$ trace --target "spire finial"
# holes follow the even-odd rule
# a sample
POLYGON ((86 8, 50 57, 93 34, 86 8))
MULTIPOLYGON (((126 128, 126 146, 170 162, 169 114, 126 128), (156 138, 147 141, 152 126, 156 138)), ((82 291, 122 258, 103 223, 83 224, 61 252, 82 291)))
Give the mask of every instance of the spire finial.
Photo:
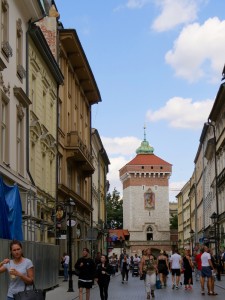
POLYGON ((144 122, 144 141, 146 141, 146 124, 144 122))
POLYGON ((149 145, 149 143, 146 139, 146 124, 144 124, 144 139, 141 144, 141 145, 136 151, 137 154, 153 154, 154 150, 154 148, 153 147, 149 145))

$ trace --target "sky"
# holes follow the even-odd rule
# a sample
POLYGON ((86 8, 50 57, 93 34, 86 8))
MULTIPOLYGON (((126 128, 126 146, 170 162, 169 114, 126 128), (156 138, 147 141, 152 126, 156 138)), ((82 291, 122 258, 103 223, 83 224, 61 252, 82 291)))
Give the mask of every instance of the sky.
POLYGON ((55 0, 57 8, 60 14, 60 20, 65 28, 72 28, 76 30, 100 91, 102 102, 92 106, 92 127, 97 129, 110 161, 109 172, 107 177, 110 183, 110 193, 116 188, 122 198, 122 185, 119 178, 119 169, 136 156, 136 151, 144 137, 144 126, 146 126, 146 138, 154 150, 155 155, 172 164, 172 173, 169 184, 169 201, 175 201, 180 190, 191 177, 194 170, 194 161, 199 145, 199 140, 204 124, 207 120, 220 86, 225 59, 225 1, 221 0, 55 0))

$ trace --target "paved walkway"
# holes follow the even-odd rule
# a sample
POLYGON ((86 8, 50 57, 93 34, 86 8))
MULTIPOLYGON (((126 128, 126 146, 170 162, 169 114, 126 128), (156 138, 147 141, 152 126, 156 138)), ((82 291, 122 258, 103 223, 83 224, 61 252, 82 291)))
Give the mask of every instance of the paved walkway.
MULTIPOLYGON (((155 290, 155 300, 187 300, 210 299, 225 300, 225 276, 222 276, 222 281, 216 281, 215 291, 219 294, 216 296, 207 296, 207 292, 205 296, 201 296, 200 283, 198 282, 194 282, 193 289, 190 291, 185 291, 182 286, 177 290, 172 290, 171 285, 170 275, 169 274, 168 287, 160 290, 155 290)), ((127 284, 122 284, 119 272, 115 277, 112 277, 110 282, 109 289, 109 296, 108 300, 141 300, 146 298, 143 281, 139 281, 139 277, 134 277, 130 276, 127 284)), ((73 284, 74 292, 68 292, 68 282, 62 282, 63 278, 59 278, 59 287, 46 293, 46 300, 78 300, 77 277, 73 275, 73 284)), ((99 290, 98 286, 95 284, 91 290, 91 300, 100 300, 99 290)), ((85 294, 82 299, 84 300, 86 299, 85 294)))

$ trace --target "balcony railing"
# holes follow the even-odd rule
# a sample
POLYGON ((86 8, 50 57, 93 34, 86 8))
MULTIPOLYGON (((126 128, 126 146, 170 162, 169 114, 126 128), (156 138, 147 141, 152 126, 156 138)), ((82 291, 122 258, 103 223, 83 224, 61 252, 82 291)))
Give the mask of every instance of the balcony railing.
POLYGON ((67 134, 67 148, 66 146, 67 152, 67 157, 70 159, 80 163, 81 167, 84 171, 93 172, 94 172, 93 161, 93 157, 87 147, 78 135, 77 131, 72 131, 67 134))

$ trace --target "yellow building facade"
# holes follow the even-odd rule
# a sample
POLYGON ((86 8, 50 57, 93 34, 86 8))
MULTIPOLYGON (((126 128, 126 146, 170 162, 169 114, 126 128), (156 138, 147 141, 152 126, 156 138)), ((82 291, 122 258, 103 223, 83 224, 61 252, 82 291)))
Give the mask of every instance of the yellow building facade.
POLYGON ((29 216, 26 222, 29 229, 27 233, 28 239, 38 241, 55 243, 54 234, 54 220, 52 216, 55 206, 57 186, 56 174, 57 154, 57 103, 58 87, 63 81, 63 76, 50 50, 42 32, 38 26, 33 25, 29 32, 29 97, 31 102, 29 114, 30 128, 29 167, 30 172, 33 182, 36 187, 37 193, 31 194, 27 204, 27 209, 29 216))

